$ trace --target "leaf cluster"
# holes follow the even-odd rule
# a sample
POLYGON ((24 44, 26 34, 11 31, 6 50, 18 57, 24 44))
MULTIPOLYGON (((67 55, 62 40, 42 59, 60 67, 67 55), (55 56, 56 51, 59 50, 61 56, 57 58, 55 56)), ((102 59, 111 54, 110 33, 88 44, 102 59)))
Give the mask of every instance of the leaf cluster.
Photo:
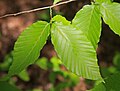
MULTIPOLYGON (((120 35, 120 4, 118 3, 113 2, 109 0, 93 0, 96 2, 94 2, 90 5, 85 5, 82 9, 78 11, 73 20, 71 21, 66 20, 63 16, 59 15, 54 16, 51 20, 52 22, 49 23, 45 21, 39 21, 35 23, 34 23, 23 31, 16 42, 14 47, 13 56, 13 60, 14 60, 9 70, 7 78, 8 77, 10 77, 14 75, 18 74, 22 71, 28 66, 35 63, 39 56, 41 50, 45 44, 47 40, 48 36, 51 36, 51 40, 58 55, 58 56, 67 69, 78 75, 88 79, 97 80, 103 81, 103 80, 99 71, 98 61, 97 60, 96 51, 101 33, 102 22, 101 18, 103 18, 104 22, 110 27, 112 31, 119 35, 120 35)), ((54 0, 54 4, 56 3, 62 0, 54 0)), ((102 87, 101 83, 100 86, 102 87)))
MULTIPOLYGON (((101 17, 102 17, 105 23, 109 25, 109 26, 116 34, 120 35, 120 4, 118 3, 111 2, 110 0, 95 0, 95 3, 92 3, 92 5, 85 5, 82 9, 78 11, 73 20, 71 21, 66 20, 63 16, 58 15, 52 18, 52 23, 48 23, 44 21, 39 21, 33 24, 24 30, 19 37, 15 44, 13 54, 13 58, 14 60, 9 70, 8 74, 9 78, 11 76, 19 73, 29 65, 34 63, 36 61, 40 54, 39 53, 45 44, 47 39, 49 35, 51 36, 52 44, 53 44, 56 51, 63 64, 71 71, 76 74, 85 78, 95 80, 102 80, 102 78, 99 71, 99 67, 97 62, 96 51, 101 33, 101 22, 102 24, 101 17)), ((57 0, 53 3, 57 3, 58 1, 57 0)))

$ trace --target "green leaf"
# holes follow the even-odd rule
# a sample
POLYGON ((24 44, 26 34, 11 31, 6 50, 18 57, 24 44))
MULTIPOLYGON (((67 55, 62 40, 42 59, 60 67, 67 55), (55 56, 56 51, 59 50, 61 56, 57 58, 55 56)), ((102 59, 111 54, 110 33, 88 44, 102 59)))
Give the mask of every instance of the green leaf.
POLYGON ((95 2, 100 3, 105 3, 103 2, 107 3, 111 3, 113 1, 111 0, 95 0, 95 2))
POLYGON ((69 25, 64 25, 61 20, 61 22, 54 22, 52 25, 51 33, 52 35, 52 42, 59 57, 65 66, 70 70, 76 74, 83 77, 88 78, 86 79, 91 79, 96 80, 101 79, 100 73, 99 72, 99 68, 97 62, 96 53, 91 43, 83 33, 82 31, 77 31, 79 30, 71 25, 67 26, 69 25))
POLYGON ((31 91, 43 91, 43 90, 39 88, 36 88, 31 91))
POLYGON ((104 78, 111 75, 111 73, 108 68, 109 67, 101 67, 101 74, 103 78, 104 78))
POLYGON ((72 22, 72 24, 78 27, 81 32, 82 29, 82 31, 87 37, 91 42, 95 49, 96 51, 97 45, 98 41, 99 43, 99 38, 101 34, 101 15, 100 15, 98 6, 94 5, 88 5, 84 6, 80 11, 79 10, 72 22))
POLYGON ((25 69, 21 72, 20 72, 18 76, 23 80, 25 81, 29 81, 30 79, 30 78, 26 69, 25 69))
POLYGON ((104 84, 102 83, 98 84, 100 85, 94 85, 96 86, 92 89, 88 91, 106 91, 106 88, 104 84))
POLYGON ((43 57, 43 58, 38 59, 35 64, 39 66, 41 68, 45 70, 49 69, 48 68, 48 62, 47 58, 43 57))
POLYGON ((66 20, 66 18, 60 15, 57 15, 53 17, 52 20, 53 22, 58 21, 56 22, 61 22, 65 25, 70 25, 71 22, 66 20))
POLYGON ((89 91, 119 91, 120 89, 120 73, 118 73, 120 72, 116 73, 110 76, 105 79, 105 83, 103 83, 105 84, 101 83, 98 85, 97 85, 91 90, 89 91))
POLYGON ((106 80, 105 78, 105 83, 106 91, 119 91, 120 89, 120 73, 114 73, 116 74, 109 76, 106 80))
POLYGON ((48 36, 50 32, 49 29, 50 31, 50 24, 46 23, 48 22, 39 21, 33 24, 29 27, 23 32, 22 33, 15 44, 15 45, 13 53, 13 60, 14 60, 9 70, 9 71, 8 75, 11 76, 15 74, 18 74, 19 73, 29 65, 34 63, 37 59, 38 58, 40 53, 39 53, 40 51, 43 47, 46 42, 48 36))
POLYGON ((13 60, 12 52, 11 52, 5 56, 3 63, 0 63, 0 70, 3 71, 8 71, 9 68, 13 60))
POLYGON ((113 63, 118 70, 120 71, 120 53, 118 52, 117 51, 113 59, 113 63))
POLYGON ((55 4, 63 0, 54 0, 54 3, 52 4, 55 4))
POLYGON ((120 4, 116 3, 109 4, 103 3, 101 6, 101 14, 102 12, 104 22, 109 25, 109 26, 116 34, 120 35, 120 4))
POLYGON ((21 91, 19 89, 12 85, 6 82, 2 81, 0 81, 0 91, 21 91))
POLYGON ((56 57, 54 57, 50 59, 51 64, 52 62, 53 67, 53 71, 60 71, 61 69, 60 68, 60 64, 62 64, 61 61, 62 60, 60 60, 56 57))

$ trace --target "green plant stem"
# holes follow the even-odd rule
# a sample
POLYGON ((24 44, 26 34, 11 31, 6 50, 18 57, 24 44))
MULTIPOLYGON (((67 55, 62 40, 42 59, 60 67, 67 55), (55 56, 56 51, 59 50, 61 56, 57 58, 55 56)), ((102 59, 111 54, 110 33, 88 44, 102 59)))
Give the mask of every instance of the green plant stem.
POLYGON ((50 9, 50 24, 52 24, 52 7, 48 8, 50 9))

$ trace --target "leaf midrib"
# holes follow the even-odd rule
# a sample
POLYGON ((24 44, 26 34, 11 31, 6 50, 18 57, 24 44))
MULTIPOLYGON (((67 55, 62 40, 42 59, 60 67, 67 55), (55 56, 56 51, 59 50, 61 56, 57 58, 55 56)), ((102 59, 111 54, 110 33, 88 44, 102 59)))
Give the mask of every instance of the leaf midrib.
MULTIPOLYGON (((94 14, 93 15, 95 7, 96 6, 91 6, 94 7, 91 12, 90 19, 88 27, 88 30, 89 32, 91 28, 90 29, 91 26, 92 18, 94 14)), ((91 40, 92 39, 88 37, 89 33, 88 31, 87 33, 87 39, 90 41, 96 51, 96 46, 94 46, 94 45, 91 40)))
POLYGON ((25 59, 26 61, 26 59, 31 53, 37 44, 40 39, 46 28, 49 24, 46 24, 45 28, 43 30, 38 38, 36 42, 29 53, 26 57, 25 59))
MULTIPOLYGON (((65 36, 64 32, 62 32, 62 30, 59 30, 59 28, 57 27, 58 29, 57 30, 58 30, 58 32, 60 32, 65 39, 68 40, 69 43, 73 51, 73 54, 75 56, 75 59, 77 57, 79 59, 79 56, 78 55, 77 56, 75 52, 76 49, 74 47, 70 40, 69 40, 69 38, 67 38, 67 36, 65 36)), ((81 63, 82 63, 87 66, 86 67, 89 67, 89 65, 87 65, 87 62, 85 61, 85 62, 81 61, 81 63)), ((86 37, 88 39, 88 38, 86 37)), ((90 43, 91 43, 91 42, 90 43)), ((92 45, 92 44, 91 44, 92 45)), ((88 69, 89 69, 89 68, 88 69)))
MULTIPOLYGON (((56 27, 58 31, 63 37, 64 39, 65 37, 66 41, 68 41, 74 53, 75 55, 75 53, 74 50, 75 51, 73 46, 70 40, 65 34, 66 33, 62 32, 63 31, 58 28, 60 27, 56 27)), ((76 56, 77 56, 77 55, 76 54, 76 56)))

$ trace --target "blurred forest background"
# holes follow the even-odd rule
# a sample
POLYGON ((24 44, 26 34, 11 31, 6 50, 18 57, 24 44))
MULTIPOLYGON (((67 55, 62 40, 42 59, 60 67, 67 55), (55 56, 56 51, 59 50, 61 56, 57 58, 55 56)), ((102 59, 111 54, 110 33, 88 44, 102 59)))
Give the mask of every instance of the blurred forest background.
MULTIPOLYGON (((93 87, 94 83, 93 81, 86 80, 82 78, 80 78, 73 74, 67 71, 67 69, 62 65, 60 61, 57 57, 56 53, 50 41, 49 38, 46 44, 42 50, 40 56, 38 60, 35 64, 31 65, 21 73, 17 76, 12 77, 9 82, 13 85, 15 85, 20 89, 23 91, 57 91, 55 90, 62 91, 85 91, 93 87)), ((12 51, 14 46, 14 44, 20 34, 26 27, 39 20, 45 20, 49 22, 50 17, 49 16, 49 10, 44 10, 36 12, 27 14, 23 14, 15 17, 9 17, 0 19, 0 77, 2 77, 6 75, 9 67, 11 64, 13 59, 12 55, 12 51)), ((120 64, 120 62, 116 63, 117 62, 115 61, 120 59, 120 37, 112 32, 108 26, 103 23, 102 32, 100 39, 99 45, 97 49, 98 58, 99 64, 101 68, 101 72, 103 76, 103 77, 114 72, 118 63, 120 64)), ((0 0, 0 16, 10 13, 16 13, 21 11, 33 9, 50 5, 52 5, 53 1, 51 0, 4 0, 0 0)), ((67 18, 68 20, 72 20, 78 10, 82 8, 85 4, 90 4, 91 0, 77 0, 74 2, 56 7, 53 10, 53 15, 60 14, 67 18)), ((120 3, 120 0, 113 0, 115 1, 120 3)))

